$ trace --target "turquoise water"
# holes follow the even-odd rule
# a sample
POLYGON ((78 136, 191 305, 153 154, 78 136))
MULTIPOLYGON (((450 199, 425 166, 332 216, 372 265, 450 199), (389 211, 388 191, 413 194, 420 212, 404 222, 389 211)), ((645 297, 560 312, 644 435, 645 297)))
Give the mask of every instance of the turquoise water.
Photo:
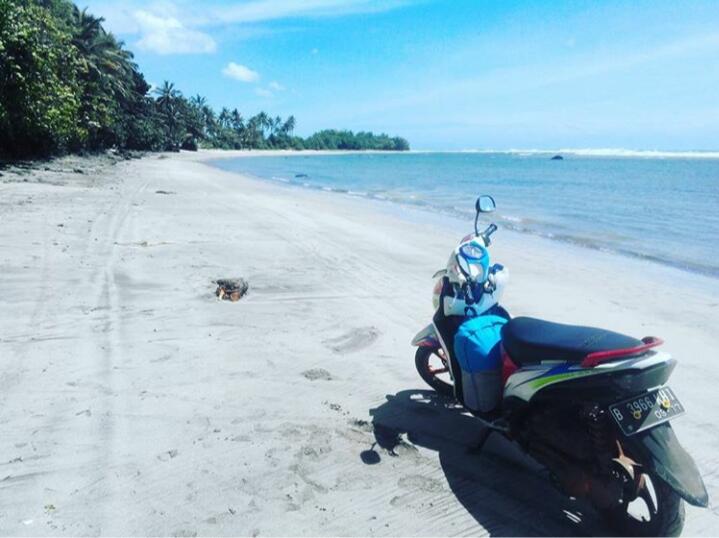
POLYGON ((542 153, 406 153, 401 154, 299 155, 218 160, 213 164, 226 170, 242 172, 270 180, 311 188, 414 206, 438 213, 472 220, 474 199, 479 194, 493 194, 499 207, 495 221, 502 226, 596 249, 613 251, 719 277, 719 249, 715 244, 719 238, 719 158, 651 157, 565 155, 564 161, 550 160, 550 155, 542 153))

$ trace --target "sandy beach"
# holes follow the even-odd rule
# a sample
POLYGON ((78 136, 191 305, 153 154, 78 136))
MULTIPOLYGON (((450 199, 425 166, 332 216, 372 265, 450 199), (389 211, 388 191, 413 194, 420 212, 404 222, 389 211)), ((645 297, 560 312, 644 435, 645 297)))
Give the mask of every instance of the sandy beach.
MULTIPOLYGON (((474 419, 436 400, 415 372, 411 337, 431 319, 432 274, 443 265, 465 228, 435 216, 385 203, 264 182, 212 168, 207 159, 251 154, 203 152, 154 155, 127 161, 55 161, 47 167, 18 173, 3 171, 0 180, 0 481, 0 535, 341 535, 606 535, 600 520, 555 492, 542 470, 505 441, 494 437, 481 455, 471 451, 480 426, 474 419), (216 299, 214 279, 244 277, 249 283, 249 295, 235 303, 216 299), (580 523, 566 514, 583 511, 580 523)), ((689 411, 674 423, 679 438, 697 461, 712 500, 719 496, 719 423, 706 403, 714 401, 719 372, 715 357, 719 348, 719 281, 646 262, 501 230, 495 236, 494 259, 506 265, 512 274, 504 302, 511 313, 608 328, 637 336, 660 335, 679 363, 670 383, 689 411)), ((719 512, 714 503, 707 511, 688 507, 684 535, 716 534, 719 512)))

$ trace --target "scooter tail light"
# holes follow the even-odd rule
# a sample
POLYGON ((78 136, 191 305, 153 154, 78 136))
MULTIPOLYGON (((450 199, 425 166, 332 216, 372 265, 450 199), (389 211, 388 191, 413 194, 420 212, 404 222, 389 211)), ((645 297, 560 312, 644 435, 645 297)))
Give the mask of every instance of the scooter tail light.
POLYGON ((653 348, 663 344, 664 342, 661 338, 655 337, 644 337, 642 340, 643 344, 629 348, 618 349, 605 351, 601 351, 588 354, 581 362, 581 366, 587 368, 591 368, 605 362, 620 358, 625 358, 640 355, 653 348))

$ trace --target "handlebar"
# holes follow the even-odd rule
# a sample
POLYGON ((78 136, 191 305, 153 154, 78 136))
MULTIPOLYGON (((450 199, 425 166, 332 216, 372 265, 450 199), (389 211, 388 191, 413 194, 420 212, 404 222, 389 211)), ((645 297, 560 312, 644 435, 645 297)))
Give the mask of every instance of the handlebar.
POLYGON ((496 232, 498 228, 496 224, 492 223, 480 234, 477 235, 481 236, 484 240, 485 243, 488 247, 491 243, 490 239, 491 235, 496 232))

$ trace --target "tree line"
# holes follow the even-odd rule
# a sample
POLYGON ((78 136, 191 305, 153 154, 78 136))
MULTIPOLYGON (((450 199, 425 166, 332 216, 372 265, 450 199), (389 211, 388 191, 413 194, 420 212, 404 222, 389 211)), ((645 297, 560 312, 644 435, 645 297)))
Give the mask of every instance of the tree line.
POLYGON ((98 151, 110 148, 157 151, 207 147, 227 149, 343 149, 408 150, 409 145, 406 139, 364 132, 325 130, 305 138, 294 135, 295 117, 272 117, 264 112, 245 118, 237 109, 215 112, 202 96, 186 97, 169 81, 154 90, 148 83, 122 42, 103 28, 103 18, 96 17, 67 0, 0 0, 0 151, 0 155, 7 158, 47 156, 71 152, 98 151))

